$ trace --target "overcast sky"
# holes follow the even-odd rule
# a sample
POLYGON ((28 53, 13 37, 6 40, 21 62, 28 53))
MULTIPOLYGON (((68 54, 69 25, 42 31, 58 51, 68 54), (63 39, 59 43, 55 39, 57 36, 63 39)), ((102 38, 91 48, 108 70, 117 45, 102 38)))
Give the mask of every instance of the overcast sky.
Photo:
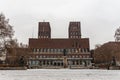
POLYGON ((79 21, 81 22, 82 36, 83 38, 88 37, 86 38, 90 38, 90 47, 93 48, 94 48, 96 44, 102 44, 109 41, 114 41, 114 35, 116 28, 118 28, 120 25, 120 0, 0 0, 0 12, 4 13, 6 17, 10 19, 10 23, 13 27, 14 26, 15 33, 15 37, 17 38, 19 42, 22 42, 28 44, 28 38, 34 37, 37 38, 38 28, 38 22, 40 22, 44 20, 50 23, 52 31, 52 38, 67 38, 68 36, 68 30, 69 22, 72 21, 79 21))

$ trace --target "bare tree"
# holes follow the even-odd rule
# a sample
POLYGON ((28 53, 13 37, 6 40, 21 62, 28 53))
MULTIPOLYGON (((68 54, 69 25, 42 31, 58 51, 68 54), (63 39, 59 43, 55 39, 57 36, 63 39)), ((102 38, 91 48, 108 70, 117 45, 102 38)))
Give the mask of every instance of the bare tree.
POLYGON ((110 42, 106 43, 102 45, 101 46, 96 48, 94 51, 94 60, 95 64, 107 64, 108 65, 112 62, 113 58, 114 57, 117 62, 120 62, 120 42, 110 42))
MULTIPOLYGON (((13 28, 14 27, 9 24, 9 19, 6 19, 4 15, 4 14, 1 13, 0 16, 0 54, 3 58, 3 55, 6 55, 7 51, 7 50, 6 46, 7 48, 10 44, 11 39, 12 41, 12 37, 14 33, 13 28)), ((1 57, 1 59, 2 59, 2 58, 1 57)))

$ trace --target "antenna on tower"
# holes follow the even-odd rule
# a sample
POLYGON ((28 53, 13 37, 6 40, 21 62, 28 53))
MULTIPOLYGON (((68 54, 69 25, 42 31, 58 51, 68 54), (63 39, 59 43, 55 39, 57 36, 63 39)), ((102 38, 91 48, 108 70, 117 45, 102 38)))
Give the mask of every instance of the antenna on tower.
POLYGON ((32 33, 32 38, 34 38, 34 28, 33 26, 32 33))

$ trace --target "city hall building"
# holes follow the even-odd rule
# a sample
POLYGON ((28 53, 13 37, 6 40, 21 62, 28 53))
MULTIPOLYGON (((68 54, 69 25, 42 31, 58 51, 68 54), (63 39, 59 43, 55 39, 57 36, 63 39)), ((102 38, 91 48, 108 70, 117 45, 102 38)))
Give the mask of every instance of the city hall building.
MULTIPOLYGON (((69 25, 68 31, 69 37, 67 38, 51 38, 51 30, 50 23, 48 22, 39 22, 38 27, 38 38, 30 38, 29 41, 29 47, 31 50, 31 52, 29 54, 28 64, 29 68, 89 68, 91 66, 91 62, 92 60, 90 51, 89 42, 89 38, 81 38, 81 26, 80 22, 70 22, 69 25)), ((62 32, 62 27, 61 30, 62 32)))

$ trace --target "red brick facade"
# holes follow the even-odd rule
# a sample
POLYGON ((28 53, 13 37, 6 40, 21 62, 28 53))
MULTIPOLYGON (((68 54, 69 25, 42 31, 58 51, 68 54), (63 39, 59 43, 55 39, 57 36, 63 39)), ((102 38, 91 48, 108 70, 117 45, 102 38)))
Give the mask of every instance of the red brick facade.
POLYGON ((51 38, 51 30, 49 22, 39 22, 38 29, 38 38, 51 38))
POLYGON ((49 68, 68 67, 87 67, 91 66, 91 57, 89 43, 89 38, 81 38, 81 29, 80 22, 70 22, 68 30, 69 30, 69 38, 65 38, 61 39, 57 38, 58 39, 51 38, 51 30, 49 22, 39 22, 38 37, 39 38, 30 38, 29 41, 29 46, 32 51, 30 54, 29 62, 29 67, 32 68, 36 67, 39 68, 49 68))
POLYGON ((83 48, 89 49, 89 39, 88 38, 76 39, 34 39, 30 38, 29 41, 29 46, 32 48, 61 48, 59 49, 67 48, 65 49, 70 48, 78 48, 85 49, 83 48))

